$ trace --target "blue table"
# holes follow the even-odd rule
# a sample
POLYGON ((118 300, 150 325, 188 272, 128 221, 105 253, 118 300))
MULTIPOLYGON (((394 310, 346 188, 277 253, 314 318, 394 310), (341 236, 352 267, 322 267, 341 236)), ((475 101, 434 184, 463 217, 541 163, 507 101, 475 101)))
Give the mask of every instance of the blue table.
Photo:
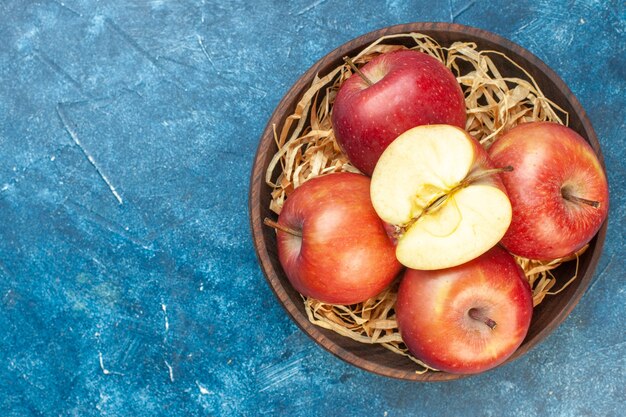
POLYGON ((522 0, 505 7, 498 1, 359 2, 303 1, 185 1, 5 0, 0 2, 0 407, 3 416, 239 416, 352 416, 597 416, 622 416, 626 395, 625 281, 626 131, 626 4, 622 1, 543 2, 522 0), (594 281, 570 317, 542 344, 514 363, 482 375, 450 383, 420 384, 386 379, 349 366, 320 348, 291 322, 263 279, 252 245, 246 209, 249 172, 260 132, 282 96, 303 71, 330 50, 359 35, 381 27, 411 21, 452 21, 488 29, 526 47, 559 73, 586 108, 603 147, 612 193, 608 237, 594 281))

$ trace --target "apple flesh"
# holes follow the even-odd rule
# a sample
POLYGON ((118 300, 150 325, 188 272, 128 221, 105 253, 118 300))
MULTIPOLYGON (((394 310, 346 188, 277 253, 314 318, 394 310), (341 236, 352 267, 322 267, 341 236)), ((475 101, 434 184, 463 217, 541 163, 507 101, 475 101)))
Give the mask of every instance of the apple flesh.
POLYGON ((533 305, 530 287, 521 269, 510 254, 497 246, 475 259, 457 267, 434 271, 421 271, 409 269, 405 272, 399 288, 396 305, 396 314, 401 337, 411 353, 430 367, 452 373, 469 374, 483 372, 504 362, 520 346, 526 335, 531 321, 533 305))
POLYGON ((609 203, 608 184, 602 165, 590 145, 572 129, 555 123, 545 122, 533 122, 520 125, 508 131, 493 144, 489 150, 490 157, 497 166, 511 165, 515 170, 502 178, 509 195, 513 211, 511 226, 501 241, 512 254, 528 258, 543 260, 561 258, 579 250, 593 238, 607 217, 609 203))
POLYGON ((387 287, 399 273, 401 266, 395 258, 394 247, 382 221, 377 216, 372 206, 369 195, 370 179, 360 174, 348 173, 335 173, 311 179, 296 189, 286 200, 276 224, 279 261, 293 287, 302 294, 330 304, 354 304, 375 296, 387 287))
POLYGON ((462 91, 455 77, 442 63, 426 54, 416 51, 406 50, 383 54, 373 59, 360 69, 363 76, 355 73, 343 83, 334 102, 332 116, 332 124, 337 141, 353 165, 367 175, 371 175, 378 159, 384 150, 398 135, 415 126, 433 124, 449 124, 464 128, 466 120, 466 110, 462 91))
POLYGON ((397 233, 396 256, 403 265, 415 269, 430 270, 446 268, 462 264, 482 254, 498 243, 506 231, 511 220, 511 206, 500 178, 499 170, 494 169, 485 151, 479 143, 463 130, 450 125, 428 125, 413 128, 404 133, 388 146, 379 159, 373 174, 371 184, 371 197, 373 205, 380 218, 396 227, 397 233))

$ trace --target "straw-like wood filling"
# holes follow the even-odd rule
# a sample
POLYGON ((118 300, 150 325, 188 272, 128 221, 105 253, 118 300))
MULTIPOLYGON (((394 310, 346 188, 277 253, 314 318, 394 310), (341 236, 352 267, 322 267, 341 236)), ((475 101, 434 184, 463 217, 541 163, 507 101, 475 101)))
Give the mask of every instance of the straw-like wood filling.
MULTIPOLYGON (((383 36, 351 59, 357 65, 363 65, 379 54, 408 48, 393 42, 400 40, 416 44, 409 48, 423 52, 436 58, 452 71, 464 92, 467 114, 466 130, 487 148, 500 134, 522 122, 539 121, 550 121, 568 125, 568 114, 546 97, 530 74, 503 53, 495 51, 479 51, 473 42, 457 42, 448 47, 442 47, 431 37, 417 33, 383 36), (516 66, 523 74, 524 78, 504 77, 493 62, 494 55, 516 66)), ((266 181, 272 188, 271 210, 279 214, 285 200, 293 190, 309 179, 333 172, 359 172, 341 151, 335 139, 331 123, 331 108, 340 86, 353 73, 347 64, 342 64, 326 75, 316 77, 297 105, 295 110, 280 127, 274 126, 274 135, 278 148, 266 172, 266 181)), ((358 304, 347 306, 326 304, 311 298, 303 297, 306 311, 311 322, 362 343, 379 344, 396 353, 405 355, 418 364, 417 373, 433 370, 409 354, 399 334, 394 309, 397 287, 397 282, 377 296, 358 304)), ((567 261, 576 259, 586 248, 569 257, 548 261, 538 261, 516 257, 532 288, 534 305, 541 303, 545 297, 559 292, 577 278, 577 272, 558 290, 552 291, 557 281, 551 271, 567 261)))

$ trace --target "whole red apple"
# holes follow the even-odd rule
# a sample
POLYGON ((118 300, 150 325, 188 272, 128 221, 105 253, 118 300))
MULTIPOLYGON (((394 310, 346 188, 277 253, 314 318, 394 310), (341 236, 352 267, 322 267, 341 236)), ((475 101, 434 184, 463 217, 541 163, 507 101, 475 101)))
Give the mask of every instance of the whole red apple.
POLYGON ((404 50, 384 54, 377 56, 361 68, 362 77, 357 72, 343 83, 334 102, 332 116, 332 121, 335 137, 352 164, 362 172, 371 176, 378 159, 388 144, 405 131, 415 126, 433 124, 447 124, 465 128, 466 110, 462 91, 453 74, 441 62, 426 54, 412 50, 404 50))
POLYGON ((607 217, 609 204, 608 183, 603 167, 592 148, 581 136, 571 129, 560 124, 547 122, 533 122, 520 125, 508 131, 489 148, 489 155, 496 166, 511 165, 514 171, 501 176, 509 195, 513 211, 511 224, 501 243, 513 254, 527 258, 543 260, 561 258, 578 250, 591 240, 607 217))
POLYGON ((392 282, 402 267, 395 257, 395 248, 382 222, 376 214, 370 199, 370 179, 360 174, 348 173, 334 173, 309 180, 299 187, 287 198, 276 225, 279 260, 289 280, 297 291, 326 303, 337 304, 351 304, 361 302, 378 294, 392 282))
POLYGON ((533 311, 532 294, 527 280, 512 256, 502 248, 496 246, 481 256, 467 263, 452 268, 431 271, 407 270, 400 284, 396 305, 396 314, 401 337, 412 354, 433 368, 452 373, 467 374, 483 372, 504 362, 519 346, 527 334, 533 311))

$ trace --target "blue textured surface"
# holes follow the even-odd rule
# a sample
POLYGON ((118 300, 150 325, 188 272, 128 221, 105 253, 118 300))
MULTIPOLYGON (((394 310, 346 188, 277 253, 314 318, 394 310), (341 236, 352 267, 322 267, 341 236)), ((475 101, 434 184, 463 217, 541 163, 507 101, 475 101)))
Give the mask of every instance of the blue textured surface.
POLYGON ((1 0, 0 5, 0 407, 3 416, 188 416, 324 415, 423 416, 614 416, 623 415, 626 379, 625 209, 626 5, 623 1, 556 1, 520 0, 504 8, 500 1, 347 2, 317 1, 191 1, 1 0), (514 363, 483 375, 450 383, 420 384, 384 379, 349 366, 318 347, 291 322, 273 296, 258 266, 251 241, 246 210, 249 173, 258 138, 271 112, 292 83, 315 61, 347 40, 380 27, 413 21, 453 21, 493 31, 529 49, 562 76, 587 110, 604 150, 611 187, 611 219, 604 253, 591 287, 568 319, 538 347, 514 363))

